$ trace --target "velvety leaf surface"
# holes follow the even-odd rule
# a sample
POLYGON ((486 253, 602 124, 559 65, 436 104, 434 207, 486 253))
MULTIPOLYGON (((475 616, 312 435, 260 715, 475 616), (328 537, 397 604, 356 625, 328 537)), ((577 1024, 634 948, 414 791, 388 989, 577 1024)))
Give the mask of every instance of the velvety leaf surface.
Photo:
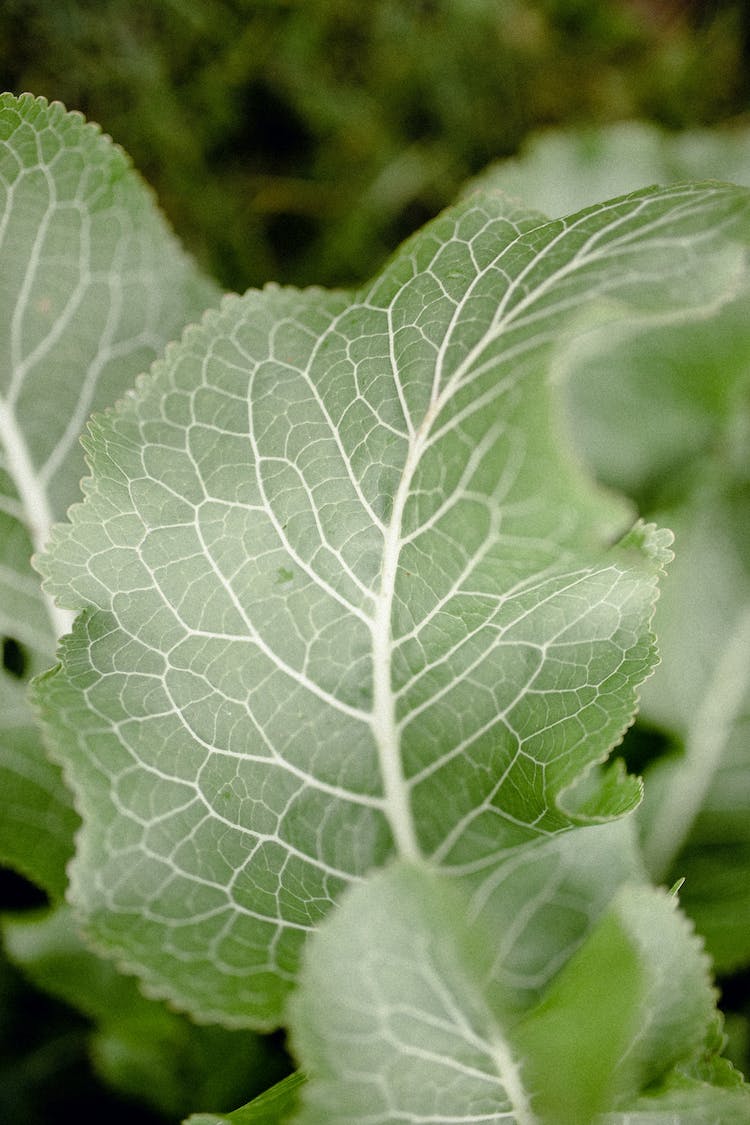
MULTIPOLYGON (((672 897, 644 885, 625 884, 618 892, 581 947, 569 958, 535 1007, 519 1021, 509 1016, 499 991, 486 988, 496 964, 493 932, 469 922, 456 887, 426 870, 398 864, 350 893, 306 946, 300 985, 289 1005, 293 1047, 308 1077, 294 1125, 334 1122, 404 1125, 408 1122, 505 1121, 519 1125, 585 1125, 618 1105, 630 1105, 696 1055, 705 1041, 714 1005, 705 955, 672 897)), ((590 829, 578 829, 581 849, 590 829)), ((651 1105, 663 1108, 655 1095, 651 1105)))
MULTIPOLYGON (((70 626, 72 617, 43 595, 29 555, 45 545, 51 525, 77 497, 85 460, 78 440, 89 411, 114 401, 190 319, 196 318, 219 295, 184 255, 124 153, 83 118, 41 98, 1 94, 0 99, 0 547, 0 636, 19 644, 26 676, 53 664, 56 637, 70 626)), ((57 768, 45 761, 34 722, 12 677, 0 671, 0 776, 11 813, 0 829, 0 861, 14 866, 58 896, 77 821, 57 768)))
POLYGON ((120 408, 94 421, 87 442, 93 478, 42 565, 49 595, 84 613, 62 651, 63 667, 39 683, 38 698, 86 820, 71 888, 92 937, 182 1006, 231 1023, 274 1024, 295 973, 301 944, 345 887, 394 855, 426 858, 455 874, 489 873, 509 850, 568 827, 622 813, 639 801, 639 785, 611 771, 600 787, 579 788, 580 778, 607 754, 633 716, 636 688, 654 662, 649 620, 668 537, 643 525, 611 548, 629 518, 621 503, 592 487, 560 439, 547 368, 563 334, 583 319, 691 315, 691 310, 729 298, 744 267, 738 231, 747 220, 749 193, 719 187, 652 190, 550 224, 497 196, 477 197, 448 212, 405 245, 380 278, 356 296, 273 289, 229 300, 184 337, 120 408))

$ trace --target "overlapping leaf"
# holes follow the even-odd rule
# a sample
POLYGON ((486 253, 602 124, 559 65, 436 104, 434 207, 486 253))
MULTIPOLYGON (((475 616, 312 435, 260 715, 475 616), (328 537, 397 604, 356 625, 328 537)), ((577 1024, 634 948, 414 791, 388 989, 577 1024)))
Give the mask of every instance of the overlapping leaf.
MULTIPOLYGON (((492 986, 495 932, 468 922, 466 905, 446 881, 422 869, 400 864, 351 892, 307 946, 300 986, 290 1005, 291 1040, 308 1077, 294 1125, 435 1123, 504 1121, 511 1125, 586 1125, 593 1121, 629 1122, 628 1106, 641 1106, 640 1091, 650 1091, 645 1107, 667 1121, 679 1101, 674 1089, 688 1087, 687 1107, 702 1106, 706 1113, 750 1108, 750 1090, 687 1079, 679 1067, 691 1067, 708 1035, 713 1005, 705 955, 672 898, 649 887, 627 884, 612 893, 610 905, 534 1006, 519 1019, 512 1016, 499 988, 492 986)), ((576 830, 582 850, 589 829, 576 830)))
POLYGON ((227 1114, 200 1113, 191 1115, 183 1125, 280 1125, 288 1120, 298 1105, 299 1092, 305 1081, 305 1077, 299 1072, 294 1072, 249 1103, 227 1114))
MULTIPOLYGON (((750 405, 750 288, 745 280, 728 306, 708 310, 691 325, 641 326, 630 324, 589 334, 565 352, 564 363, 571 374, 565 393, 576 444, 599 479, 636 499, 643 512, 676 530, 676 557, 658 606, 655 627, 663 660, 644 688, 641 712, 651 725, 667 733, 684 752, 646 774, 646 854, 655 877, 687 877, 681 900, 697 923, 720 970, 730 970, 750 962, 750 751, 748 741, 750 698, 740 687, 750 681, 750 645, 748 620, 750 495, 748 488, 750 405)), ((604 129, 551 131, 534 139, 519 159, 496 164, 477 182, 500 187, 556 214, 607 194, 613 184, 633 187, 685 177, 709 177, 750 184, 748 133, 742 128, 669 135, 648 124, 628 123, 604 129)), ((750 246, 750 220, 741 235, 750 246)))
POLYGON ((38 697, 86 819, 72 887, 94 939, 182 1005, 229 1022, 273 1023, 296 970, 300 944, 344 888, 393 855, 424 857, 456 874, 491 873, 508 850, 571 825, 622 811, 638 800, 638 787, 610 773, 600 792, 566 792, 607 753, 632 717, 636 688, 654 661, 648 623, 667 540, 642 526, 613 549, 605 547, 628 520, 622 505, 591 487, 559 439, 546 375, 552 352, 571 323, 627 315, 679 316, 729 298, 746 263, 734 235, 748 215, 748 194, 739 189, 681 187, 637 194, 551 224, 490 194, 449 211, 404 247, 379 279, 357 296, 271 290, 228 301, 173 348, 131 399, 93 424, 88 442, 93 474, 85 498, 43 562, 47 592, 72 609, 90 607, 63 648, 63 667, 40 683, 38 697))
MULTIPOLYGON (((43 99, 0 95, 0 533, 0 635, 21 648, 21 674, 38 672, 53 662, 56 637, 70 625, 71 617, 41 593, 39 581, 30 564, 32 550, 44 547, 51 525, 80 494, 78 482, 85 466, 78 436, 91 409, 113 402, 174 335, 218 296, 214 286, 203 280, 184 255, 158 212, 151 195, 120 150, 83 118, 43 99)), ((0 860, 11 863, 55 894, 60 894, 76 820, 56 768, 44 760, 38 735, 18 684, 5 670, 0 671, 0 766, 4 791, 14 812, 0 830, 0 860)))

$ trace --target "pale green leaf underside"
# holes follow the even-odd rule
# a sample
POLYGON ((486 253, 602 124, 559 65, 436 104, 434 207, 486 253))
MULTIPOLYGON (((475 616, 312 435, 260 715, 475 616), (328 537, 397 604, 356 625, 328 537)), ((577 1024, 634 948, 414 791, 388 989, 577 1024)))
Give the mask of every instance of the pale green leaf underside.
MULTIPOLYGON (((43 548, 52 525, 80 495, 79 481, 85 467, 79 436, 89 412, 115 401, 173 337, 219 295, 214 286, 201 278, 166 226, 147 187, 133 171, 125 154, 79 115, 41 98, 0 94, 0 507, 0 637, 11 637, 23 647, 31 674, 53 663, 56 636, 70 625, 71 617, 41 593, 39 580, 29 562, 32 551, 43 548)), ((56 894, 60 893, 76 820, 57 768, 43 760, 40 739, 18 685, 3 679, 2 694, 14 697, 0 722, 0 765, 4 790, 23 825, 10 818, 0 831, 0 862, 12 864, 56 894)))
POLYGON ((3 631, 46 650, 49 646, 49 622, 45 630, 45 605, 34 614, 32 606, 41 601, 29 562, 28 541, 38 550, 44 545, 51 521, 60 518, 78 496, 84 461, 78 438, 91 411, 114 402, 184 326, 219 295, 214 285, 201 278, 166 226, 149 190, 130 166, 128 158, 99 129, 57 103, 50 105, 43 98, 0 96, 0 337, 0 433, 3 448, 0 499, 0 573, 8 586, 3 598, 3 631), (21 548, 19 523, 28 537, 21 548))
MULTIPOLYGON (((288 1006, 293 1048, 309 1081, 300 1091, 301 1107, 293 1125, 400 1125, 496 1122, 518 1125, 587 1125, 609 1109, 637 1104, 641 1091, 671 1079, 675 1066, 694 1057, 705 1038, 714 1007, 705 958, 674 900, 650 887, 627 884, 613 892, 609 907, 533 1009, 519 1022, 508 1013, 501 990, 491 987, 496 965, 494 943, 504 932, 467 922, 466 905, 447 881, 419 868, 397 865, 350 893, 307 945, 299 987, 288 1006)), ((580 850, 590 829, 578 829, 580 850)))
POLYGON ((596 1125, 746 1125, 750 1117, 750 1090, 747 1086, 728 1088, 695 1082, 691 1084, 678 1085, 656 1096, 641 1098, 634 1109, 624 1112, 605 1113, 597 1120, 596 1125))
MULTIPOLYGON (((294 979, 300 944, 345 886, 394 854, 423 857, 458 874, 490 873, 508 849, 570 826, 565 790, 615 743, 633 714, 636 688, 654 661, 648 624, 666 540, 643 528, 617 549, 603 547, 628 519, 622 506, 590 485, 559 440, 546 373, 561 336, 596 302, 600 319, 636 312, 677 317, 731 292, 743 263, 732 233, 745 218, 749 199, 740 189, 682 187, 614 201, 563 222, 547 223, 492 194, 448 211, 403 248, 379 279, 357 296, 271 289, 228 301, 173 348, 132 400, 92 424, 88 445, 94 476, 43 564, 48 592, 72 608, 92 607, 63 649, 63 668, 40 684, 38 695, 86 820, 72 887, 94 937, 184 1006, 232 1022, 275 1023, 283 993, 294 979)), ((578 817, 596 819, 633 806, 638 787, 611 779, 601 798, 589 795, 578 817)))
POLYGON ((424 870, 399 865, 379 875, 350 895, 309 942, 299 988, 288 1007, 293 1049, 309 1077, 301 1092, 301 1109, 292 1119, 295 1125, 401 1125, 434 1122, 504 1122, 508 1125, 537 1125, 515 1053, 505 1031, 484 998, 481 962, 463 920, 463 904, 452 888, 424 870))

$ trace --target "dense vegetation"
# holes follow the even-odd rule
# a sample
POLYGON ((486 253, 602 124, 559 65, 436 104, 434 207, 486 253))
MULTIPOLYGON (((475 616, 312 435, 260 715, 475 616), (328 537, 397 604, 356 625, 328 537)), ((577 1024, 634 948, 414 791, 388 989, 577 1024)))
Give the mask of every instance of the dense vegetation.
MULTIPOLYGON (((374 274, 404 236, 464 192, 466 201, 426 238, 463 241, 476 190, 505 189, 527 206, 506 217, 519 240, 540 226, 534 207, 554 219, 649 184, 709 178, 750 184, 747 131, 716 127, 747 108, 746 16, 738 5, 442 3, 370 5, 365 12, 347 3, 235 4, 164 1, 150 6, 9 3, 0 17, 4 86, 58 97, 100 121, 135 156, 183 239, 221 285, 239 289, 269 281, 350 285, 374 274), (671 128, 713 126, 684 134, 631 123, 602 131, 594 125, 637 115, 671 128), (526 139, 538 126, 572 122, 586 128, 526 139), (494 165, 466 188, 467 178, 523 145, 521 159, 494 165)), ((631 881, 642 863, 658 884, 687 877, 679 898, 705 940, 721 979, 730 1058, 746 1072, 750 911, 746 731, 748 543, 748 288, 733 250, 748 239, 741 194, 713 202, 709 192, 695 213, 716 236, 714 268, 696 276, 665 259, 645 301, 613 282, 580 289, 582 299, 608 294, 599 307, 605 326, 579 338, 575 316, 551 365, 568 388, 562 409, 586 469, 633 504, 588 493, 577 476, 568 486, 584 514, 574 538, 600 550, 635 512, 677 532, 677 553, 655 621, 664 665, 643 687, 641 715, 619 752, 646 780, 646 802, 625 829, 599 830, 603 856, 619 854, 617 883, 631 881), (607 300, 622 304, 615 325, 607 300)), ((80 945, 65 906, 37 918, 40 886, 53 903, 61 899, 77 816, 60 789, 39 824, 20 799, 0 833, 5 875, 5 942, 0 1013, 6 1046, 0 1109, 33 1124, 60 1113, 167 1122, 197 1108, 232 1110, 292 1067, 279 1038, 193 1024, 140 994, 134 983, 80 945), (123 1109, 85 1073, 87 1055, 106 1085, 140 1102, 123 1109)), ((416 906, 406 932, 441 924, 461 909, 448 892, 397 869, 361 897, 321 943, 295 1011, 295 1051, 311 1072, 330 1063, 316 1055, 315 1029, 329 1018, 334 1042, 336 1002, 324 1003, 327 961, 344 965, 359 926, 381 928, 383 950, 398 939, 381 921, 405 893, 416 906)), ((150 245, 158 329, 120 360, 87 357, 105 373, 89 406, 108 407, 172 337, 218 299, 218 288, 186 267, 122 162, 117 199, 150 245)), ((38 736, 25 717, 24 682, 53 663, 55 635, 68 629, 67 609, 39 611, 32 596, 19 603, 9 582, 5 599, 3 770, 20 777, 18 752, 32 762, 38 736)), ((729 1083, 716 1028, 687 1065, 711 1004, 698 947, 664 915, 695 1011, 675 1010, 687 1044, 676 1080, 663 1059, 668 1096, 698 1081, 729 1083)), ((91 913, 88 936, 140 970, 156 991, 201 1016, 257 1027, 279 1022, 273 987, 257 1009, 234 1011, 230 995, 207 1006, 150 957, 145 928, 135 942, 91 913)), ((101 651, 96 614, 69 647, 65 668, 38 697, 58 760, 70 760, 68 780, 85 806, 88 768, 69 740, 88 723, 74 692, 88 650, 101 651)), ((29 367, 43 410, 28 430, 37 456, 57 465, 50 496, 55 519, 77 498, 83 459, 55 430, 75 400, 38 391, 54 374, 41 353, 29 367)), ((247 317, 297 320, 325 338, 324 316, 341 315, 342 294, 295 301, 270 295, 228 306, 209 331, 237 333, 247 317)), ((633 648, 628 684, 612 693, 610 719, 572 773, 606 752, 628 721, 633 693, 654 657, 633 648)), ((582 792, 573 817, 595 819, 626 810, 638 796, 615 770, 600 793, 582 792)), ((62 536, 48 574, 62 605, 102 607, 101 593, 78 586, 62 536)), ((616 564, 647 589, 666 558, 663 539, 635 539, 616 564)), ((534 412, 538 462, 563 481, 557 430, 543 438, 540 402, 530 398, 523 409, 534 412)), ((88 913, 86 862, 96 878, 105 836, 92 817, 87 861, 78 863, 76 906, 88 913)), ((582 953, 555 986, 563 1012, 580 983, 597 990, 596 973, 582 953)), ((81 318, 55 362, 73 380, 91 332, 81 318)), ((625 890, 607 922, 644 943, 636 900, 625 890)), ((522 1022, 510 1042, 538 1062, 550 1045, 543 1025, 522 1022)), ((620 976, 665 1003, 647 967, 624 958, 620 976)), ((24 568, 25 532, 5 536, 5 568, 24 568)), ((674 222, 675 247, 697 233, 670 213, 669 192, 651 201, 674 222)), ((610 206, 581 223, 591 238, 607 240, 610 206)), ((450 851, 417 816, 420 847, 446 858, 450 851)), ((35 318, 71 283, 64 270, 46 285, 35 318)), ((90 439, 89 451, 106 479, 107 426, 90 439)), ((542 522, 522 534, 554 539, 560 561, 572 545, 542 522)), ((347 858, 355 877, 389 853, 382 840, 370 857, 347 858)), ((495 979, 490 1022, 509 1004, 525 1010, 530 1001, 501 995, 495 979)), ((443 950, 445 972, 461 982, 465 968, 455 950, 443 950)), ((4 260, 8 309, 19 307, 12 262, 4 260)), ((542 854, 540 866, 573 862, 556 844, 542 854)), ((399 854, 409 856, 409 832, 390 821, 399 854)), ((114 499, 94 485, 87 502, 92 511, 114 499)), ((284 591, 295 571, 280 557, 276 579, 284 591)), ((635 1014, 618 996, 623 1037, 635 1014)), ((148 433, 148 395, 141 394, 139 425, 148 433)), ((122 590, 120 562, 105 583, 122 590)), ((441 282, 460 285, 458 262, 441 282)), ((584 1082, 581 1106, 599 1104, 584 1082)), ((396 285, 398 257, 381 285, 396 285)), ((87 530, 77 549, 98 551, 87 530)), ((745 1120, 727 1101, 726 1122, 745 1120)), ((528 235, 544 262, 543 236, 528 235)), ((477 948, 477 933, 453 937, 477 948)), ((321 1120, 334 1120, 321 1093, 321 1120)), ((523 880, 507 894, 528 895, 523 880)))

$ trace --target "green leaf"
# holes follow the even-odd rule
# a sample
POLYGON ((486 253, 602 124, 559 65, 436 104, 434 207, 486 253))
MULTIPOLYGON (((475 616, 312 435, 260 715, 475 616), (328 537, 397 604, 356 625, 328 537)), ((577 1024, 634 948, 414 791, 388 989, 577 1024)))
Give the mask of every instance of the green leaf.
POLYGON ((644 1096, 625 1111, 606 1113, 597 1118, 596 1125, 745 1125, 750 1117, 750 1087, 722 1087, 676 1077, 664 1089, 644 1096))
POLYGON ((636 689, 654 662, 649 620, 669 537, 644 526, 611 548, 632 518, 621 503, 592 486, 560 437, 548 373, 561 337, 596 305, 598 320, 647 315, 681 316, 729 296, 744 267, 740 239, 750 200, 741 189, 681 187, 615 200, 562 222, 546 223, 495 195, 469 201, 443 215, 403 248, 380 277, 356 296, 271 289, 229 301, 190 331, 117 410, 95 420, 87 440, 93 478, 41 564, 48 594, 84 613, 62 651, 62 667, 38 683, 37 698, 85 819, 71 888, 92 939, 144 976, 150 988, 206 1018, 267 1027, 277 1022, 304 940, 344 889, 395 855, 425 858, 456 875, 488 876, 510 849, 634 807, 639 785, 610 772, 599 790, 577 786, 618 740, 633 716, 636 689))
POLYGON ((492 968, 484 987, 495 1012, 503 1011, 513 1021, 539 1003, 558 972, 581 946, 610 905, 613 895, 624 882, 644 879, 633 818, 627 817, 601 825, 552 836, 521 848, 493 868, 490 875, 482 872, 464 882, 469 898, 467 918, 493 936, 492 968))
MULTIPOLYGON (((673 468, 693 464, 720 447, 721 434, 740 413, 736 385, 750 373, 750 293, 746 279, 732 301, 720 309, 705 307, 692 323, 608 325, 576 339, 560 358, 561 369, 572 374, 564 393, 576 446, 601 481, 648 504, 648 494, 673 468)), ((518 158, 497 162, 465 190, 501 189, 552 216, 563 215, 621 192, 684 180, 725 180, 750 186, 750 129, 731 128, 668 133, 648 123, 630 122, 609 126, 551 130, 530 139, 518 158)), ((746 435, 738 456, 746 462, 746 435)), ((745 226, 744 241, 750 244, 750 227, 745 226)))
MULTIPOLYGON (((28 675, 53 664, 56 638, 73 620, 44 594, 29 561, 31 553, 44 547, 51 526, 80 495, 78 483, 85 465, 78 438, 89 412, 115 400, 188 321, 197 317, 219 294, 185 257, 124 153, 83 118, 41 98, 1 94, 0 99, 0 405, 0 636, 20 644, 28 675)), ((1 671, 0 775, 15 811, 0 831, 0 857, 59 897, 77 820, 57 767, 45 761, 34 721, 10 675, 1 671)))
POLYGON ((647 799, 642 818, 644 855, 656 877, 685 877, 682 902, 697 923, 720 972, 750 964, 750 758, 747 740, 750 702, 750 544, 745 541, 750 523, 750 491, 718 468, 723 478, 716 482, 705 472, 701 485, 668 517, 676 530, 679 552, 657 612, 664 661, 642 693, 645 716, 677 735, 682 752, 658 764, 647 773, 647 799))
POLYGON ((580 1125, 611 1104, 616 1087, 618 1067, 635 1035, 645 988, 644 974, 638 953, 620 918, 610 911, 554 981, 540 1004, 514 1031, 513 1039, 523 1061, 523 1076, 535 1094, 533 1104, 540 1121, 555 1125, 580 1125))
POLYGON ((746 128, 692 130, 674 134, 647 122, 624 122, 607 126, 548 130, 534 136, 523 146, 520 156, 492 164, 465 188, 465 194, 478 190, 499 189, 552 217, 568 214, 618 194, 644 188, 657 183, 663 185, 692 180, 720 180, 750 186, 750 130, 746 128))
MULTIPOLYGON (((715 1006, 704 953, 673 897, 643 885, 626 884, 618 890, 580 948, 566 960, 534 1008, 519 1019, 512 1016, 497 987, 504 932, 470 920, 470 910, 450 881, 423 869, 398 864, 347 895, 306 946, 300 984, 289 1005, 293 1047, 308 1077, 294 1125, 343 1122, 434 1122, 506 1120, 522 1125, 585 1125, 616 1106, 637 1102, 642 1091, 677 1082, 676 1067, 694 1059, 704 1043, 715 1006)), ((580 853, 591 829, 577 829, 580 853)), ((564 933, 557 954, 567 952, 564 933)))
POLYGON ((10 865, 48 892, 54 899, 62 899, 67 882, 66 867, 73 854, 73 839, 79 820, 70 802, 57 766, 47 759, 42 747, 41 732, 33 725, 26 697, 26 684, 7 674, 0 674, 0 791, 3 795, 3 814, 0 820, 0 861, 10 865))
MULTIPOLYGON (((651 726, 665 731, 684 752, 648 771, 643 819, 645 852, 653 875, 660 879, 686 878, 682 903, 695 920, 720 971, 750 964, 750 759, 747 752, 750 668, 748 617, 750 601, 750 494, 748 490, 748 440, 750 421, 750 289, 740 278, 737 293, 726 306, 708 309, 691 324, 607 326, 575 340, 559 357, 559 377, 569 374, 564 391, 570 429, 585 460, 600 480, 637 498, 643 513, 676 531, 676 557, 657 607, 655 624, 662 660, 641 691, 641 712, 651 726)), ((506 161, 488 172, 486 182, 518 194, 553 214, 608 192, 612 177, 621 187, 695 176, 750 182, 746 129, 670 135, 633 123, 602 130, 552 132, 533 141, 518 161, 506 161)), ((750 226, 744 226, 743 241, 750 244, 750 226)))
POLYGON ((558 1125, 588 1121, 600 1110, 616 1104, 630 1104, 630 1100, 698 1051, 706 1036, 715 1001, 708 974, 708 961, 684 918, 677 913, 676 899, 653 889, 628 883, 617 892, 610 908, 550 986, 539 1005, 513 1031, 513 1040, 525 1061, 524 1074, 535 1093, 534 1108, 543 1121, 558 1125))
POLYGON ((263 1086, 280 1069, 266 1041, 248 1032, 232 1032, 219 1027, 199 1026, 141 994, 133 978, 119 974, 113 965, 88 950, 77 936, 75 924, 66 906, 35 915, 5 916, 2 927, 4 945, 10 959, 38 987, 73 1006, 95 1023, 89 1035, 89 1051, 95 1068, 107 1084, 174 1117, 198 1105, 225 1107, 263 1086))
POLYGON ((286 1122, 297 1107, 300 1089, 306 1082, 305 1076, 298 1070, 272 1087, 248 1104, 227 1114, 222 1115, 206 1114, 196 1114, 187 1119, 184 1125, 252 1125, 281 1125, 286 1122))
POLYGON ((0 95, 0 183, 2 290, 0 297, 0 427, 3 445, 2 505, 3 631, 44 652, 68 621, 45 596, 40 596, 29 563, 29 543, 37 550, 44 548, 51 525, 78 495, 84 462, 78 439, 91 410, 113 402, 189 320, 199 315, 218 295, 214 285, 200 277, 180 248, 124 153, 78 114, 38 97, 0 95))
MULTIPOLYGON (((654 495, 663 490, 671 475, 699 472, 721 448, 724 462, 745 462, 747 438, 739 424, 746 415, 747 380, 750 373, 750 287, 738 281, 738 294, 722 308, 707 307, 689 324, 630 324, 594 330, 562 350, 559 360, 559 376, 563 382, 569 428, 585 461, 600 481, 633 497, 646 512, 653 511, 654 495)), ((750 245, 750 224, 745 241, 750 245)))
POLYGON ((310 1078, 301 1092, 301 1108, 294 1125, 371 1121, 400 1125, 405 1121, 500 1120, 502 1114, 519 1125, 535 1122, 518 1061, 505 1032, 486 1002, 482 983, 487 974, 487 950, 477 946, 462 920, 466 906, 449 883, 428 871, 400 864, 372 878, 365 886, 355 889, 309 941, 300 988, 289 1003, 294 1050, 310 1078))

